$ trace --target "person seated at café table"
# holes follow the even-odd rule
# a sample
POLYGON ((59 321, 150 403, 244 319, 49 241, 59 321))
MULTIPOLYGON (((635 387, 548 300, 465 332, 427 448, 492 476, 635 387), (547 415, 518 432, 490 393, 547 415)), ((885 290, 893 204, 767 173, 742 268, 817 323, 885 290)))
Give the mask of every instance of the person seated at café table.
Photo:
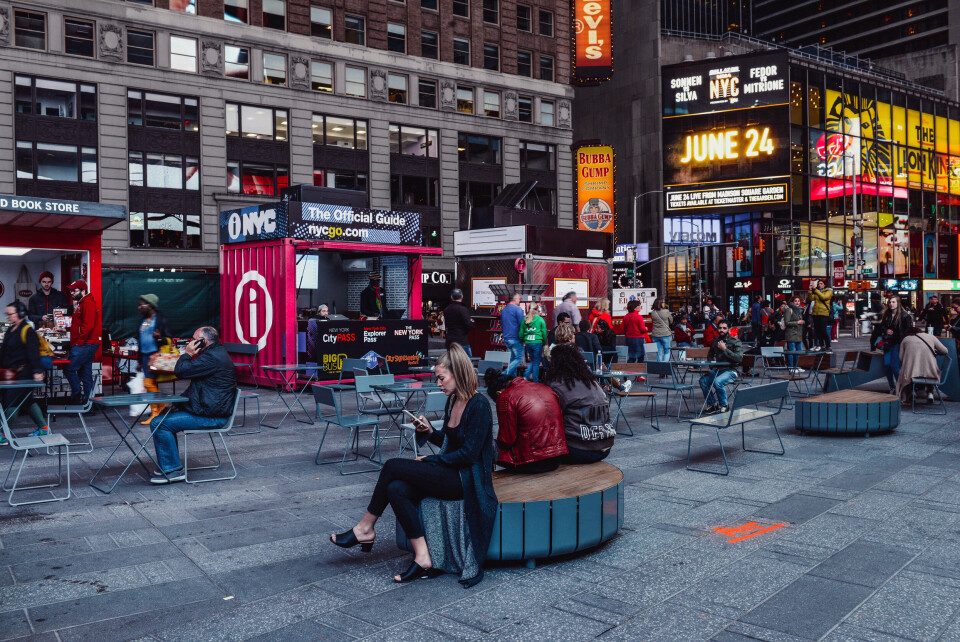
POLYGON ((564 429, 568 453, 562 457, 562 462, 570 464, 586 464, 600 461, 607 457, 613 445, 616 432, 610 420, 609 400, 575 344, 562 342, 551 350, 551 358, 543 382, 556 392, 563 415, 564 429))
MULTIPOLYGON (((904 331, 904 336, 900 344, 900 358, 901 364, 896 385, 896 393, 901 399, 903 403, 909 403, 910 385, 915 378, 921 378, 938 381, 941 376, 940 368, 937 363, 937 356, 948 355, 948 350, 935 335, 926 333, 923 328, 924 321, 917 320, 916 325, 908 326, 904 331)), ((925 392, 928 403, 934 403, 933 386, 917 385, 914 388, 915 395, 922 396, 925 392)))
POLYGON ((736 367, 743 361, 743 349, 740 340, 729 334, 729 323, 722 319, 716 325, 718 334, 710 346, 708 360, 728 363, 728 367, 711 368, 709 372, 700 377, 699 383, 704 395, 708 407, 705 412, 709 414, 728 412, 727 396, 725 386, 735 381, 738 377, 736 367))
POLYGON ((561 456, 568 453, 564 432, 564 422, 556 393, 546 385, 507 375, 494 368, 489 368, 484 375, 488 395, 496 404, 499 428, 496 439, 498 452, 497 463, 505 468, 521 473, 539 473, 552 471, 559 467, 561 456))
MULTIPOLYGON (((393 458, 384 463, 364 517, 350 530, 329 537, 339 547, 348 548, 360 545, 363 552, 370 552, 376 538, 375 525, 389 503, 414 550, 414 559, 404 572, 394 576, 394 582, 407 582, 436 575, 418 510, 419 501, 428 497, 444 500, 462 500, 472 549, 479 574, 460 583, 467 589, 483 579, 482 567, 489 545, 498 508, 492 477, 495 454, 493 446, 492 419, 489 402, 479 393, 476 373, 470 358, 459 344, 453 344, 438 360, 434 369, 438 385, 448 398, 442 430, 434 430, 422 414, 418 419, 417 440, 427 440, 441 448, 441 452, 412 459, 393 458)), ((430 530, 437 526, 438 537, 442 537, 442 525, 429 525, 430 530)))
POLYGON ((713 318, 711 322, 706 325, 703 335, 703 343, 704 347, 710 347, 719 334, 718 329, 718 324, 725 321, 723 314, 718 312, 713 318))
POLYGON ((599 338, 595 333, 591 332, 591 322, 585 319, 580 321, 579 327, 580 331, 575 334, 575 343, 581 350, 585 354, 589 354, 591 359, 591 364, 594 364, 595 355, 602 352, 602 346, 599 338))
POLYGON ((235 367, 226 349, 219 341, 219 333, 213 327, 202 327, 197 329, 176 363, 174 373, 178 379, 190 379, 191 383, 182 395, 189 401, 177 405, 169 414, 152 420, 161 422, 153 437, 157 460, 161 470, 156 472, 149 482, 157 485, 183 481, 185 476, 178 449, 176 433, 184 430, 213 429, 224 426, 232 413, 237 392, 235 367))
POLYGON ((561 312, 557 318, 557 325, 547 333, 547 345, 553 345, 557 343, 556 334, 557 329, 564 325, 571 325, 571 319, 569 313, 561 312))
POLYGON ((674 327, 674 338, 678 347, 692 347, 694 343, 694 331, 689 322, 689 317, 686 315, 681 315, 674 327))

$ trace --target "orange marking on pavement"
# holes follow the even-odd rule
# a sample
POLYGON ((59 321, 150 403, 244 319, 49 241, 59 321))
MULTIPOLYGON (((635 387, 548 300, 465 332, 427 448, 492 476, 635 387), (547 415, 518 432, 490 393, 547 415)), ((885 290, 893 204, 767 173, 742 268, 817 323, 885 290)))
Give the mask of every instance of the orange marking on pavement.
POLYGON ((754 522, 749 522, 741 526, 735 527, 718 527, 713 530, 734 539, 728 540, 728 543, 736 543, 777 529, 785 526, 785 524, 780 524, 764 527, 754 522))

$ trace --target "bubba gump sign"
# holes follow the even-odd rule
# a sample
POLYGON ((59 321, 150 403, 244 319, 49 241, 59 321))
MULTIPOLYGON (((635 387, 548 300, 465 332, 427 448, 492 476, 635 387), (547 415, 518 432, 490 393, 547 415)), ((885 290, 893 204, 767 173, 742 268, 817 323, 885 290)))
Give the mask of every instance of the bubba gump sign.
POLYGON ((588 80, 609 79, 612 75, 611 4, 610 0, 574 0, 575 57, 574 76, 576 80, 588 80))
POLYGON ((609 146, 581 147, 577 153, 578 219, 578 229, 612 233, 614 225, 614 149, 609 146))

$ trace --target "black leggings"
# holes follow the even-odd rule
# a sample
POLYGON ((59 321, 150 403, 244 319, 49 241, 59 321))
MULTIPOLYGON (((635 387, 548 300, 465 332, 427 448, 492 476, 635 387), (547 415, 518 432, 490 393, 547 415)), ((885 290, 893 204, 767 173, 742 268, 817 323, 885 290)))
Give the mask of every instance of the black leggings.
POLYGON ((831 341, 828 329, 831 324, 828 316, 818 315, 813 315, 814 325, 817 343, 827 349, 831 348, 831 341))
POLYGON ((433 497, 444 500, 454 500, 463 499, 463 490, 459 470, 435 463, 395 458, 387 461, 380 472, 379 478, 367 509, 372 515, 381 516, 389 502, 398 521, 403 528, 408 538, 412 539, 425 536, 419 517, 418 504, 422 498, 433 497))

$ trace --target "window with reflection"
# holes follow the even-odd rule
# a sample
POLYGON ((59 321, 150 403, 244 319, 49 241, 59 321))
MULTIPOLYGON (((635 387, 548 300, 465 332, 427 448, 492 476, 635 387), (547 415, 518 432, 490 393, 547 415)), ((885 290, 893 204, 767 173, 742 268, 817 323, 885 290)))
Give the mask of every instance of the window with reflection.
POLYGON ((199 130, 199 118, 198 99, 191 97, 186 97, 135 90, 127 90, 127 111, 128 125, 152 127, 195 132, 199 130))
POLYGON ((365 19, 358 16, 345 15, 344 19, 345 37, 345 42, 360 45, 365 45, 365 19))
POLYGON ((15 147, 15 165, 17 169, 17 178, 94 184, 98 182, 97 152, 95 148, 58 144, 23 141, 17 141, 15 147))
POLYGON ((40 50, 46 50, 46 14, 22 10, 14 10, 14 44, 18 47, 40 50))
POLYGON ((313 114, 313 142, 317 145, 324 145, 357 150, 367 150, 367 122, 363 120, 317 114, 313 114))
POLYGON ((532 31, 531 7, 526 5, 517 5, 516 9, 517 13, 517 31, 530 32, 532 31))
POLYGON ((533 123, 533 98, 526 96, 518 96, 518 120, 521 122, 533 123))
POLYGON ((97 121, 97 100, 96 89, 94 85, 17 75, 14 80, 14 98, 16 112, 20 114, 93 121, 97 121))
POLYGON ((420 79, 418 82, 418 103, 420 107, 435 109, 437 108, 437 81, 433 80, 420 79))
POLYGON ((197 39, 176 36, 170 36, 170 63, 171 69, 192 73, 197 73, 197 39))
POLYGON ((437 158, 439 149, 437 130, 427 129, 402 125, 390 124, 389 131, 390 149, 392 153, 415 156, 437 158))
POLYGON ((499 71, 499 62, 500 54, 498 45, 490 43, 485 43, 483 48, 484 62, 484 68, 488 70, 499 71))
POLYGON ((93 58, 95 56, 94 45, 94 23, 70 18, 64 18, 64 52, 67 54, 93 58))
POLYGON ((283 141, 287 141, 287 111, 260 106, 240 105, 233 103, 226 103, 226 135, 255 139, 283 141))
POLYGON ((320 7, 311 7, 310 11, 311 19, 311 36, 326 39, 332 39, 333 34, 332 25, 332 10, 320 7))
POLYGON ((311 63, 311 86, 314 91, 333 93, 333 64, 328 62, 313 60, 311 63))
POLYGON ((439 59, 439 36, 437 32, 423 31, 421 34, 421 56, 426 58, 435 59, 439 59))
POLYGON ((520 164, 521 168, 545 171, 556 171, 556 149, 554 145, 520 141, 520 164))
POLYGON ((539 77, 542 80, 553 81, 554 77, 554 57, 540 54, 539 59, 540 74, 539 77))
POLYGON ((470 44, 469 40, 462 38, 453 38, 453 45, 454 57, 453 59, 454 63, 469 66, 470 62, 470 44))
POLYGON ((555 122, 555 107, 554 102, 542 100, 540 102, 540 124, 547 126, 554 126, 555 122))
POLYGON ((200 222, 200 215, 160 213, 156 212, 133 212, 129 214, 130 247, 181 249, 201 249, 200 222))
POLYGON ((347 189, 365 192, 368 192, 368 176, 366 172, 352 170, 332 169, 314 169, 314 185, 321 187, 328 187, 340 189, 347 189))
POLYGON ((285 0, 262 0, 263 14, 263 27, 280 30, 285 30, 285 17, 286 11, 285 0))
POLYGON ((199 190, 199 160, 195 157, 186 157, 174 154, 165 154, 135 151, 130 151, 128 155, 128 170, 129 182, 130 186, 170 189, 184 189, 192 191, 199 190))
POLYGON ((457 102, 457 111, 462 113, 473 114, 474 110, 474 90, 470 87, 457 86, 456 96, 457 102))
POLYGON ((147 66, 154 66, 155 62, 154 55, 155 49, 154 32, 140 31, 127 29, 127 63, 136 64, 147 66))
POLYGON ((483 0, 483 22, 491 24, 499 24, 499 0, 483 0))
POLYGON ((250 79, 250 52, 249 48, 230 45, 226 45, 224 53, 225 77, 230 78, 248 80, 250 79))
POLYGON ((282 86, 286 86, 286 56, 282 54, 263 53, 264 79, 264 83, 269 84, 282 86))
POLYGON ((499 138, 475 134, 458 133, 458 154, 460 162, 483 164, 501 164, 501 139, 499 138))
POLYGON ((345 68, 345 95, 350 96, 364 98, 366 97, 366 69, 349 66, 345 68))
POLYGON ((227 160, 227 191, 233 193, 251 194, 271 196, 278 196, 280 190, 289 186, 289 166, 269 163, 227 160))
POLYGON ((483 97, 484 115, 488 117, 499 118, 501 110, 500 94, 501 93, 487 90, 483 90, 483 97))
POLYGON ((406 53, 406 40, 405 35, 406 31, 405 26, 401 25, 388 23, 387 28, 387 50, 398 53, 406 53))
POLYGON ((408 76, 390 73, 388 76, 388 98, 389 102, 404 104, 408 104, 408 76))
POLYGON ((223 6, 224 14, 224 19, 229 22, 242 23, 248 23, 248 18, 249 0, 224 0, 223 6))

